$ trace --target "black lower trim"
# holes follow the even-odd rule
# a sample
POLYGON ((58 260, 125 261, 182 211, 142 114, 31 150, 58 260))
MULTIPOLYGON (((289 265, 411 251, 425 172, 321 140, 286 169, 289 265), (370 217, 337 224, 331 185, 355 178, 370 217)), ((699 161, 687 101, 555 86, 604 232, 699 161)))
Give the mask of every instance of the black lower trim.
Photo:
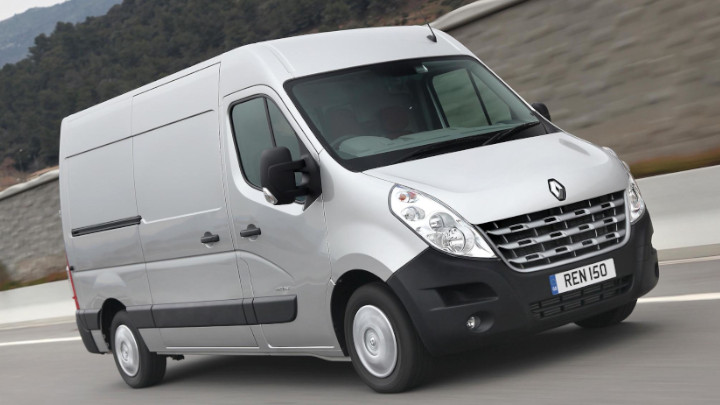
POLYGON ((216 302, 206 302, 174 304, 157 304, 152 306, 152 317, 155 321, 155 326, 159 328, 198 327, 240 325, 246 325, 247 323, 243 308, 243 300, 231 300, 216 302))
MULTIPOLYGON (((294 321, 297 315, 297 299, 295 295, 250 298, 231 300, 185 303, 132 306, 125 308, 133 324, 139 329, 148 328, 172 328, 247 325, 285 323, 294 321)), ((79 330, 97 330, 101 329, 100 310, 77 310, 76 315, 79 330)))
POLYGON ((245 316, 247 324, 252 325, 258 324, 257 318, 253 306, 253 298, 247 298, 243 300, 243 309, 245 316))
POLYGON ((91 330, 87 328, 84 317, 79 310, 76 314, 76 322, 79 334, 84 345, 86 349, 91 353, 99 354, 101 353, 98 348, 92 336, 91 330))
POLYGON ((650 243, 653 231, 648 213, 630 228, 630 239, 625 245, 607 253, 554 268, 524 273, 516 271, 499 259, 477 260, 457 258, 429 248, 394 273, 387 282, 406 308, 422 340, 431 353, 439 355, 468 350, 506 338, 540 331, 584 319, 611 310, 638 298, 652 289, 658 282, 657 253, 650 243), (613 282, 590 286, 586 289, 563 294, 562 298, 552 294, 548 276, 610 258, 614 260, 617 277, 613 282), (466 326, 466 321, 474 314, 481 322, 472 332, 466 326), (629 283, 616 286, 615 282, 629 283))
POLYGON ((78 310, 76 313, 76 317, 78 320, 78 326, 82 322, 83 327, 90 330, 100 330, 100 310, 89 310, 78 310))
POLYGON ((143 305, 139 306, 135 306, 127 307, 126 311, 131 321, 135 327, 139 329, 144 328, 151 328, 155 327, 156 323, 153 317, 152 309, 153 305, 143 305))
POLYGON ((126 218, 93 225, 83 227, 75 228, 71 230, 71 235, 75 237, 105 231, 117 229, 130 226, 139 225, 143 217, 139 216, 134 217, 126 218))
POLYGON ((262 297, 253 299, 253 306, 257 319, 257 323, 262 324, 268 324, 292 322, 296 318, 297 312, 297 301, 296 296, 276 296, 274 297, 262 297))

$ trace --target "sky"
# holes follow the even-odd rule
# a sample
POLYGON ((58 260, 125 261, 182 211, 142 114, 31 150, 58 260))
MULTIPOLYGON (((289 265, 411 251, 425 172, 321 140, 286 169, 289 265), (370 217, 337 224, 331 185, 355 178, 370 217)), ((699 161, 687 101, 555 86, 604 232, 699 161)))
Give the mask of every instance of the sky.
POLYGON ((67 0, 0 0, 0 21, 4 20, 11 17, 16 14, 19 14, 33 7, 46 7, 66 1, 67 0))

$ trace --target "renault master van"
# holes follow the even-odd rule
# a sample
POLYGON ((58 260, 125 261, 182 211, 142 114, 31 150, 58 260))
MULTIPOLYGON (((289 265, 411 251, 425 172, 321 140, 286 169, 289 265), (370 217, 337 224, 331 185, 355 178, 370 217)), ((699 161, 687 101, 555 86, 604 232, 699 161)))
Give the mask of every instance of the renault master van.
POLYGON ((146 387, 162 380, 168 359, 193 354, 264 355, 309 355, 331 360, 350 360, 361 379, 378 392, 400 392, 421 382, 434 357, 479 348, 491 343, 572 323, 589 328, 618 324, 630 315, 638 298, 652 289, 658 281, 657 255, 651 244, 652 226, 638 187, 624 164, 615 153, 568 134, 551 122, 547 107, 527 104, 464 46, 444 32, 431 33, 427 26, 351 30, 294 37, 244 46, 63 119, 61 128, 60 187, 64 240, 77 306, 77 325, 85 347, 92 353, 112 353, 120 375, 131 387, 146 387))

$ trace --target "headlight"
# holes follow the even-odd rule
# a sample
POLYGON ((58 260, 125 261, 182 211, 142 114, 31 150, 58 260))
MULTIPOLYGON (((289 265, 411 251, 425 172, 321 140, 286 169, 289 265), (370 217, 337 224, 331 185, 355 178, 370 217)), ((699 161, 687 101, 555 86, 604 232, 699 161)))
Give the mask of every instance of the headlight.
POLYGON ((453 211, 437 200, 418 191, 397 185, 390 191, 390 208, 394 215, 404 223, 431 246, 444 252, 459 256, 483 258, 491 258, 496 256, 485 240, 475 228, 453 211))
POLYGON ((641 218, 645 211, 645 204, 639 189, 632 175, 628 164, 620 159, 618 155, 609 147, 601 147, 610 156, 615 158, 622 163, 629 176, 629 184, 626 190, 627 201, 629 205, 630 219, 631 223, 635 223, 640 218, 641 218))
POLYGON ((645 204, 639 189, 633 177, 630 174, 629 179, 629 184, 626 191, 627 201, 629 205, 630 219, 631 223, 635 223, 639 219, 641 218, 645 211, 645 204))

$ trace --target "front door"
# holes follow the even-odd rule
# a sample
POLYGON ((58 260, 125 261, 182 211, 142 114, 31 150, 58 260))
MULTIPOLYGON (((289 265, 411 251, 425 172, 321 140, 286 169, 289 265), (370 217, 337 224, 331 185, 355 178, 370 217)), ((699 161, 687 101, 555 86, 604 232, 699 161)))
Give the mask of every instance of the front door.
POLYGON ((226 97, 223 104, 228 115, 223 140, 227 145, 226 154, 228 194, 235 240, 240 258, 248 264, 253 295, 253 305, 259 326, 253 329, 264 336, 269 349, 286 350, 337 350, 337 342, 332 326, 329 305, 330 266, 322 196, 305 209, 301 200, 289 205, 274 206, 266 201, 261 190, 259 158, 262 151, 273 146, 286 146, 295 160, 303 154, 315 154, 309 142, 300 141, 303 134, 276 93, 266 86, 257 86, 226 97))

